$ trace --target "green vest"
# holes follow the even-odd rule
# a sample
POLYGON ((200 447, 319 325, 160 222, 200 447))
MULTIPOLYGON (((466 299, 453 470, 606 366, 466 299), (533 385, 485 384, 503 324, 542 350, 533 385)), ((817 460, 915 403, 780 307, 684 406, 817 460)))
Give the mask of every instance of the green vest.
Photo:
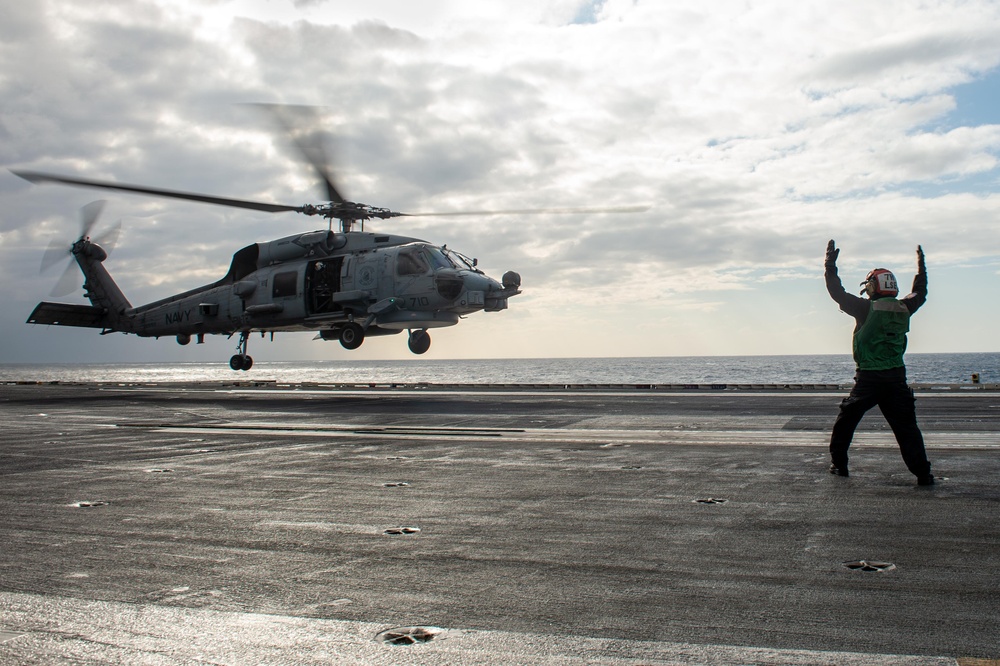
POLYGON ((910 312, 904 304, 894 298, 881 298, 870 302, 868 316, 863 325, 853 335, 853 356, 859 370, 888 370, 904 366, 903 356, 907 343, 906 335, 909 329, 910 312))

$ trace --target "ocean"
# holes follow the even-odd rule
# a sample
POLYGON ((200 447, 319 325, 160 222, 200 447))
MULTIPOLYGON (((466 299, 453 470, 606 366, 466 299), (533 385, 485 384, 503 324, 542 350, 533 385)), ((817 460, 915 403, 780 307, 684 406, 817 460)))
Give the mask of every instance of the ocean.
MULTIPOLYGON (((0 381, 61 382, 107 381, 112 382, 256 381, 320 383, 545 384, 851 384, 855 368, 850 355, 789 355, 785 356, 704 356, 690 357, 431 360, 274 362, 257 361, 249 372, 233 372, 226 363, 67 364, 0 364, 0 381)), ((908 380, 918 384, 971 384, 974 372, 982 384, 1000 384, 1000 353, 960 353, 952 354, 907 354, 908 380)))

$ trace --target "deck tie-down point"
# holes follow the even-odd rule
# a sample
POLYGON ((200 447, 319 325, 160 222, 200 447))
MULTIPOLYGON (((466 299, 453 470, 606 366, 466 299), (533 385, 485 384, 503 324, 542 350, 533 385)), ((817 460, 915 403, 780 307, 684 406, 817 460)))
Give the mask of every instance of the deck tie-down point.
POLYGON ((376 639, 388 643, 395 645, 412 645, 418 643, 425 643, 430 641, 444 632, 444 630, 438 627, 417 626, 413 627, 402 627, 385 630, 376 634, 376 639))

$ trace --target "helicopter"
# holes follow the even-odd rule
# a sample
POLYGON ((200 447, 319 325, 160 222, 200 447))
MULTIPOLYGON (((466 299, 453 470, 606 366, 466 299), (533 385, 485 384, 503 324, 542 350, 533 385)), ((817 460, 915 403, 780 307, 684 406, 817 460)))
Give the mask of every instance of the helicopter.
MULTIPOLYGON (((427 352, 431 343, 429 329, 457 325, 462 318, 477 311, 498 312, 507 309, 509 299, 522 293, 520 274, 509 270, 497 281, 478 268, 478 261, 442 245, 411 237, 363 230, 367 220, 423 215, 473 215, 641 211, 648 207, 543 209, 408 214, 347 200, 335 184, 320 144, 297 135, 283 122, 296 147, 325 185, 327 203, 295 206, 252 201, 25 170, 11 170, 16 175, 33 183, 52 183, 201 202, 270 213, 293 212, 328 219, 327 228, 248 245, 234 253, 228 272, 215 282, 144 305, 133 306, 103 266, 109 252, 101 246, 114 232, 92 240, 90 234, 101 208, 98 201, 84 208, 81 235, 67 251, 84 275, 84 295, 91 305, 41 302, 33 310, 26 323, 100 329, 102 335, 118 332, 156 338, 174 336, 179 344, 203 343, 206 335, 238 336, 236 350, 228 363, 234 371, 249 371, 254 361, 247 351, 250 334, 313 330, 321 340, 337 340, 347 350, 357 349, 367 338, 408 332, 408 349, 417 355, 427 352)), ((64 245, 55 245, 44 254, 43 268, 67 253, 64 245)), ((72 260, 66 270, 72 277, 72 260)))

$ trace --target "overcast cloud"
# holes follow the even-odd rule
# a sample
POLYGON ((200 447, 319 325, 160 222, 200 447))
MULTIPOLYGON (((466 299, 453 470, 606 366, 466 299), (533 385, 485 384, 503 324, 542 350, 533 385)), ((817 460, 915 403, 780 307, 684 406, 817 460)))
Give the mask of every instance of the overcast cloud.
MULTIPOLYGON (((429 358, 814 353, 848 353, 852 321, 827 297, 822 279, 823 250, 831 237, 842 247, 841 272, 849 289, 877 264, 894 270, 905 286, 913 279, 915 247, 924 245, 930 274, 930 299, 913 323, 911 351, 995 351, 1000 314, 982 304, 1000 301, 1000 89, 1000 5, 988 0, 923 2, 673 2, 556 0, 473 3, 448 1, 200 0, 0 0, 0 161, 5 166, 296 205, 323 201, 322 189, 272 122, 252 102, 319 106, 341 189, 351 199, 406 212, 650 204, 647 213, 433 218, 382 221, 372 227, 423 238, 480 258, 480 266, 495 277, 512 268, 522 274, 524 291, 504 313, 474 315, 456 327, 435 332, 429 358), (992 102, 959 108, 960 98, 992 102)), ((4 286, 0 362, 64 360, 228 360, 235 342, 217 338, 200 347, 23 324, 35 303, 48 298, 59 272, 38 276, 39 259, 52 239, 76 240, 79 207, 98 198, 109 199, 98 231, 122 219, 125 232, 106 266, 135 305, 219 279, 239 247, 318 227, 316 219, 24 182, 6 171, 0 174, 0 266, 4 286)), ((354 353, 299 333, 250 346, 257 360, 409 357, 403 338, 375 338, 354 353)), ((63 300, 82 303, 82 290, 63 300)))

